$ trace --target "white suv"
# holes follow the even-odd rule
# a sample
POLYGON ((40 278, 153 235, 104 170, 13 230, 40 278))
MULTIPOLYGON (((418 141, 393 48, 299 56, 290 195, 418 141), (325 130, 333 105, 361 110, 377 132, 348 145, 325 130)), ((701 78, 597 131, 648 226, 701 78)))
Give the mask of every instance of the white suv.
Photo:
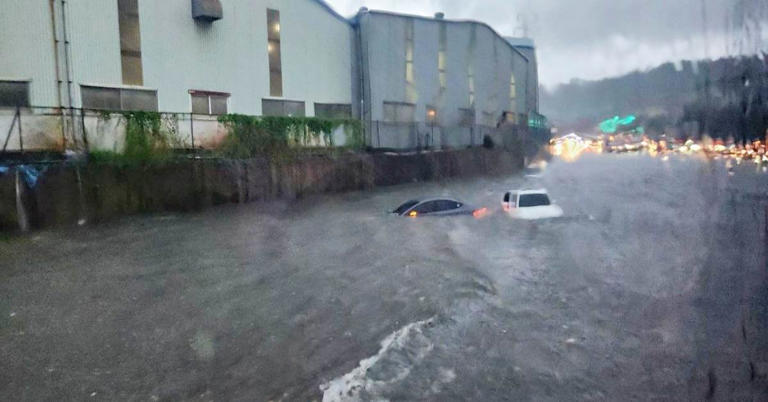
POLYGON ((554 218, 563 216, 563 211, 559 206, 552 204, 546 190, 541 188, 540 190, 516 190, 505 193, 502 202, 502 208, 514 218, 529 220, 554 218))

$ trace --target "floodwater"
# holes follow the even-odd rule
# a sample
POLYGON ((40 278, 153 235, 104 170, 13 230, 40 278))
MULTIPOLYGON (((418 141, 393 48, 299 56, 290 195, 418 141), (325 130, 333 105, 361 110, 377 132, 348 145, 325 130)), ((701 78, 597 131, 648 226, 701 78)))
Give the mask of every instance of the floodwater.
POLYGON ((432 400, 758 400, 768 399, 768 267, 766 261, 768 175, 750 164, 738 165, 730 176, 723 162, 676 155, 666 160, 639 155, 592 155, 570 163, 554 161, 539 180, 515 176, 408 185, 366 192, 314 197, 290 203, 266 203, 216 208, 203 213, 137 217, 86 228, 52 230, 0 242, 0 400, 432 400), (565 212, 564 218, 537 222, 512 221, 499 210, 503 191, 523 187, 545 187, 565 212), (469 217, 406 219, 385 213, 413 196, 452 195, 492 212, 482 220, 469 217))

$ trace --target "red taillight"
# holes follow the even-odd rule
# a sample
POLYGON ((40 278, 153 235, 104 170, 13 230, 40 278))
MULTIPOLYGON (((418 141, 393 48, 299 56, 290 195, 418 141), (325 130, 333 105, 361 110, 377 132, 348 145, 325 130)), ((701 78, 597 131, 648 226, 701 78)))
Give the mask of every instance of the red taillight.
POLYGON ((474 211, 473 212, 473 216, 476 218, 480 218, 486 215, 488 211, 488 209, 486 208, 481 208, 474 211))

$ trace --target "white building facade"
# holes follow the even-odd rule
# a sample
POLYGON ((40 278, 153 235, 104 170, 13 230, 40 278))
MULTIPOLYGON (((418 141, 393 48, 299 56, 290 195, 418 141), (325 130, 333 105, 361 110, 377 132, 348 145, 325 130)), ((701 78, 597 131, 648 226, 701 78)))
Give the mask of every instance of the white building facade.
MULTIPOLYGON (((474 126, 496 127, 503 121, 519 123, 536 108, 536 88, 529 58, 483 23, 418 17, 363 10, 353 19, 345 19, 320 0, 7 0, 0 14, 0 110, 0 138, 11 127, 9 110, 19 105, 39 116, 60 114, 61 137, 77 137, 77 131, 106 133, 113 129, 79 109, 120 111, 143 110, 189 115, 191 125, 179 123, 183 135, 194 139, 197 130, 198 146, 213 146, 222 133, 215 116, 225 114, 313 116, 335 118, 361 118, 365 122, 368 146, 403 149, 424 146, 464 146, 478 143, 474 126), (383 132, 380 125, 392 126, 383 132)), ((24 118, 25 137, 50 137, 51 125, 24 118)), ((88 139, 91 146, 117 150, 120 139, 98 134, 88 139)), ((49 140, 28 139, 27 148, 44 148, 49 140)), ((20 139, 10 141, 10 150, 22 146, 20 139)))
POLYGON ((192 19, 193 0, 70 0, 65 2, 45 0, 5 1, 0 18, 0 76, 2 80, 29 82, 29 105, 53 107, 80 107, 99 106, 99 101, 106 102, 110 108, 116 108, 108 91, 99 92, 99 88, 125 89, 131 98, 134 90, 156 100, 136 99, 136 103, 143 108, 165 112, 192 112, 192 95, 196 92, 218 94, 226 99, 227 112, 263 115, 262 100, 295 101, 306 103, 303 115, 314 116, 314 103, 350 105, 352 100, 352 49, 353 31, 349 23, 321 2, 313 0, 228 0, 217 2, 221 7, 221 18, 217 20, 192 19), (275 92, 269 83, 274 72, 280 72, 281 89, 275 92), (279 67, 270 67, 271 56, 279 53, 279 67), (90 99, 89 89, 99 95, 107 99, 90 99), (270 11, 276 17, 271 25, 267 22, 270 11))

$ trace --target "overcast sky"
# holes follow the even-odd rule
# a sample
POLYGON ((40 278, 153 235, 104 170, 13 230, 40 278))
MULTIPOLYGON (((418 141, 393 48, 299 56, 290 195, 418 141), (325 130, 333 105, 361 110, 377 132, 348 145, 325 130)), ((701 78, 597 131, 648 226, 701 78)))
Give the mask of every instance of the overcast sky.
MULTIPOLYGON (((344 15, 352 15, 361 7, 431 16, 438 11, 445 12, 448 19, 474 19, 487 22, 504 36, 521 36, 527 26, 527 33, 536 41, 540 63, 540 82, 548 87, 575 79, 598 79, 653 67, 670 60, 716 58, 737 52, 732 39, 726 23, 737 0, 735 0, 326 0, 344 15), (706 4, 706 31, 702 9, 702 1, 706 4)), ((768 28, 762 32, 763 43, 768 43, 768 28)), ((759 4, 768 0, 753 0, 759 4)), ((766 21, 764 12, 761 20, 766 21)))

